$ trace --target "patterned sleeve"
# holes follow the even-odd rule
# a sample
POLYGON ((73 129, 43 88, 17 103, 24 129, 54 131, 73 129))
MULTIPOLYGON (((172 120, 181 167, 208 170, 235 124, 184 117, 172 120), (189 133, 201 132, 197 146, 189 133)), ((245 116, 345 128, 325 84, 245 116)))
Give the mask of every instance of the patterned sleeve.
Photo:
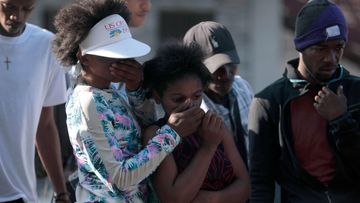
POLYGON ((139 90, 133 91, 126 91, 126 93, 128 97, 129 103, 142 126, 147 126, 155 122, 158 118, 157 114, 162 114, 160 113, 162 112, 158 113, 158 106, 154 100, 146 98, 146 94, 144 89, 142 88, 137 89, 139 90))
POLYGON ((105 102, 94 102, 91 94, 81 95, 81 106, 82 112, 85 122, 80 127, 82 130, 81 135, 82 139, 90 139, 94 146, 84 145, 88 152, 91 163, 103 162, 99 164, 100 170, 95 167, 99 173, 103 172, 105 179, 116 185, 120 189, 124 189, 137 184, 143 180, 153 172, 161 162, 176 146, 180 141, 179 135, 172 129, 166 125, 159 129, 153 139, 151 139, 146 147, 137 152, 139 145, 139 137, 140 132, 129 131, 132 122, 125 117, 117 116, 121 122, 115 125, 124 125, 114 132, 114 121, 111 120, 111 114, 105 102), (120 136, 120 142, 115 138, 120 136))

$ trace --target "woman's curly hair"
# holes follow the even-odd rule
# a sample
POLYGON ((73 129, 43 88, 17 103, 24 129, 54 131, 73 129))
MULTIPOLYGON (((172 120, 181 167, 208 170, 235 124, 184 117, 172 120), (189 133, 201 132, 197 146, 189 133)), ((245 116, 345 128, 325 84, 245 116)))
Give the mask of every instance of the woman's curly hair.
POLYGON ((101 20, 106 17, 113 14, 118 14, 124 18, 127 23, 130 15, 127 8, 126 1, 122 0, 78 0, 73 3, 61 9, 55 16, 54 25, 57 32, 53 44, 53 51, 62 64, 62 65, 69 66, 77 63, 77 59, 76 55, 79 49, 79 45, 85 38, 92 27, 101 20))
POLYGON ((161 96, 171 83, 188 75, 193 75, 197 76, 205 87, 211 78, 211 74, 208 70, 203 63, 204 55, 201 49, 197 43, 190 43, 188 46, 179 41, 172 40, 165 43, 159 50, 154 58, 144 63, 144 79, 143 84, 145 88, 151 92, 151 90, 155 90, 161 96))

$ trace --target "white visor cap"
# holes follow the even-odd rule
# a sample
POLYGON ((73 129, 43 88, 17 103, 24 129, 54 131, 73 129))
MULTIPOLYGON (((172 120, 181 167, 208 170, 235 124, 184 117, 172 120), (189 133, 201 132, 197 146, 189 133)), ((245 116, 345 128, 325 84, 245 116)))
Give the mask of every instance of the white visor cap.
POLYGON ((133 39, 128 26, 125 20, 121 16, 117 14, 113 14, 103 19, 93 26, 84 40, 80 44, 81 52, 82 56, 88 54, 111 58, 134 58, 146 55, 150 52, 151 48, 146 44, 137 40, 133 39))

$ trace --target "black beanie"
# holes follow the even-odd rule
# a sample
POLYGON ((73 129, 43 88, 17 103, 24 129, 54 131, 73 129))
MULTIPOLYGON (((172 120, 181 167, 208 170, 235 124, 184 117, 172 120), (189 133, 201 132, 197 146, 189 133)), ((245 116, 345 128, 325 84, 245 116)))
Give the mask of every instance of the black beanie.
POLYGON ((295 30, 295 37, 294 41, 296 49, 300 51, 308 47, 328 40, 341 39, 347 41, 348 30, 346 22, 343 14, 338 6, 332 3, 327 0, 309 0, 302 8, 298 14, 296 19, 295 30))

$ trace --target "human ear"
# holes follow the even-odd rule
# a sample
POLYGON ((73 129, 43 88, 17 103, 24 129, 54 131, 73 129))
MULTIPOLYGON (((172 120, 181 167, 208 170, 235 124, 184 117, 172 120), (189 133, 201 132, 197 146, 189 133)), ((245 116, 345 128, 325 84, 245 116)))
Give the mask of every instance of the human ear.
POLYGON ((81 53, 81 52, 80 48, 76 55, 78 60, 80 61, 80 65, 81 64, 84 66, 88 66, 89 60, 88 61, 88 56, 86 55, 83 56, 81 53))

